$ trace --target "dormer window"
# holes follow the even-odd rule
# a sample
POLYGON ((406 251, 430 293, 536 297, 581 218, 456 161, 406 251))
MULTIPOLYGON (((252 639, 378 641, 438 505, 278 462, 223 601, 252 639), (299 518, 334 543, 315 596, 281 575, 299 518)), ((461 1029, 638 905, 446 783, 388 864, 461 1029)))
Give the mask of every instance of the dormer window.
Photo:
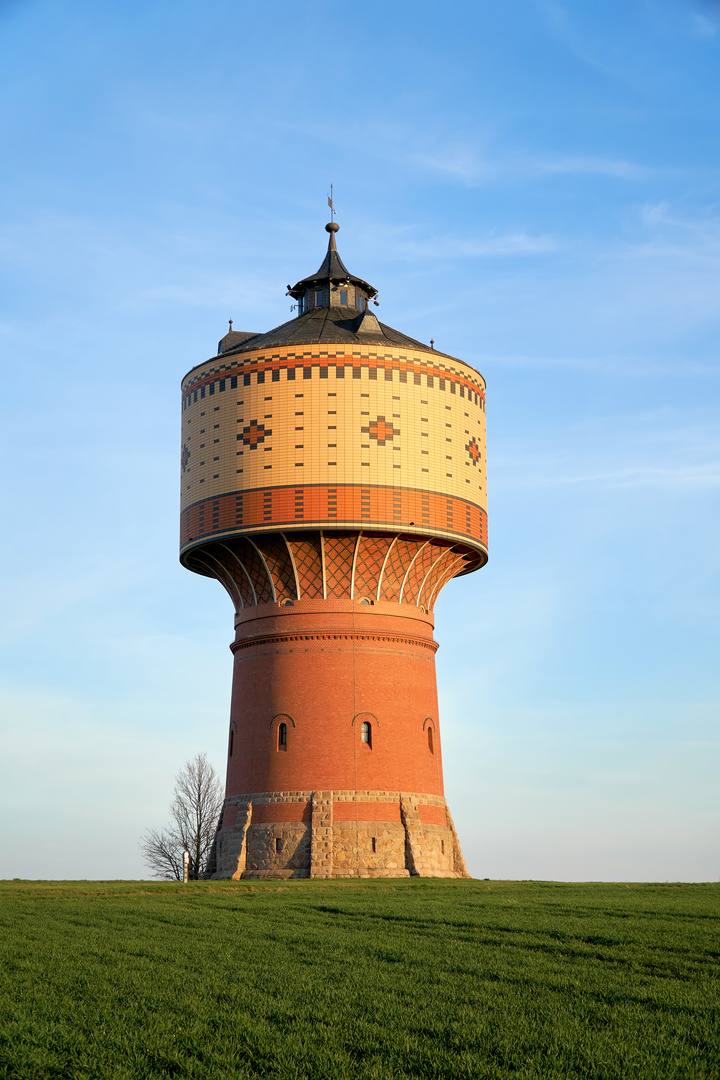
POLYGON ((323 291, 319 289, 316 289, 314 295, 314 302, 316 308, 322 305, 323 291))
POLYGON ((348 300, 348 295, 347 290, 340 290, 340 306, 347 306, 348 300))

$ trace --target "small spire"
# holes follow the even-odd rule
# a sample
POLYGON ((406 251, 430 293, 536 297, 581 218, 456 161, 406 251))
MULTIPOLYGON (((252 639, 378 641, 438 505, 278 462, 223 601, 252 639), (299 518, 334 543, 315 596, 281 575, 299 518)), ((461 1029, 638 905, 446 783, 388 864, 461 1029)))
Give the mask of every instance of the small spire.
POLYGON ((325 226, 326 231, 330 234, 330 237, 328 247, 328 251, 337 251, 335 235, 339 230, 339 226, 334 220, 325 226))
POLYGON ((337 251, 336 236, 340 226, 334 220, 325 225, 329 238, 327 251, 321 265, 315 274, 302 279, 293 286, 287 288, 287 294, 300 301, 308 296, 308 303, 305 310, 318 306, 325 307, 334 306, 330 293, 340 287, 355 286, 355 293, 371 300, 378 292, 369 284, 361 279, 351 275, 343 263, 337 251), (320 290, 323 294, 322 303, 314 304, 312 293, 320 290))
POLYGON ((232 332, 233 320, 231 319, 229 319, 229 332, 232 332))
POLYGON ((430 340, 431 348, 432 349, 434 350, 434 339, 431 338, 430 340))

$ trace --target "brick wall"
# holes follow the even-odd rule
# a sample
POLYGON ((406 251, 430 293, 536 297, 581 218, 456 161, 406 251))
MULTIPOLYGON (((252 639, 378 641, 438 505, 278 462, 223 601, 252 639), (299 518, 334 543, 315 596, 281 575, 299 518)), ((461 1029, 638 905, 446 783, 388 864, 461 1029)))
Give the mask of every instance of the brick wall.
POLYGON ((442 769, 434 656, 436 648, 430 619, 411 605, 378 604, 368 608, 350 601, 304 601, 287 610, 270 603, 251 610, 258 615, 239 619, 234 650, 234 675, 231 711, 232 753, 228 759, 227 796, 249 791, 326 790, 406 790, 443 795, 442 769), (369 742, 363 742, 362 723, 370 724, 369 742), (285 724, 285 742, 281 741, 280 725, 285 724))
POLYGON ((323 790, 319 791, 287 791, 235 796, 227 799, 217 840, 217 878, 279 877, 398 877, 410 875, 468 877, 452 820, 442 796, 404 792, 323 790))

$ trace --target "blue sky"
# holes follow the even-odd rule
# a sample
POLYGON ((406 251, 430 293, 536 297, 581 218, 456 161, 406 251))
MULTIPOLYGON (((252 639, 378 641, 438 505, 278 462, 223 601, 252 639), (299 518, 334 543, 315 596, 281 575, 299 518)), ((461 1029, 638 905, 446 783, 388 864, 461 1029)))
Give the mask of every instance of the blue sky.
POLYGON ((719 545, 720 4, 690 0, 611 0, 595 5, 537 0, 369 3, 345 11, 331 4, 106 0, 0 0, 0 110, 4 164, 0 174, 0 312, 5 510, 1 544, 0 664, 2 877, 144 877, 137 838, 165 821, 174 774, 188 756, 204 749, 223 773, 231 672, 232 609, 220 586, 183 571, 177 562, 179 381, 188 368, 210 356, 226 327, 263 331, 289 318, 285 284, 317 269, 326 245, 327 189, 334 183, 343 260, 379 290, 382 321, 475 365, 487 378, 490 562, 481 572, 447 586, 435 611, 446 792, 473 876, 580 880, 718 880, 719 545))

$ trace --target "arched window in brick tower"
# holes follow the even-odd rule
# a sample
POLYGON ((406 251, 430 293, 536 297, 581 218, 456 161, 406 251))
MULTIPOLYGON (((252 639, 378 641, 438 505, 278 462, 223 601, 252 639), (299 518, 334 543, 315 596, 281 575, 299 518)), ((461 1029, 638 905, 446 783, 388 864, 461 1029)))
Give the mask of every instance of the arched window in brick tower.
POLYGON ((274 716, 270 723, 270 737, 276 751, 287 751, 288 747, 288 732, 290 727, 295 728, 295 722, 292 716, 286 713, 282 713, 274 716))
POLYGON ((374 727, 380 728, 380 723, 374 713, 367 712, 357 713, 353 719, 352 724, 357 733, 359 727, 359 740, 362 747, 373 748, 373 743, 374 727))
POLYGON ((432 754, 434 754, 434 724, 431 717, 426 717, 426 718, 423 724, 423 730, 426 731, 428 751, 432 754))
POLYGON ((231 729, 229 739, 229 752, 228 757, 232 757, 233 753, 234 739, 234 730, 231 729))

